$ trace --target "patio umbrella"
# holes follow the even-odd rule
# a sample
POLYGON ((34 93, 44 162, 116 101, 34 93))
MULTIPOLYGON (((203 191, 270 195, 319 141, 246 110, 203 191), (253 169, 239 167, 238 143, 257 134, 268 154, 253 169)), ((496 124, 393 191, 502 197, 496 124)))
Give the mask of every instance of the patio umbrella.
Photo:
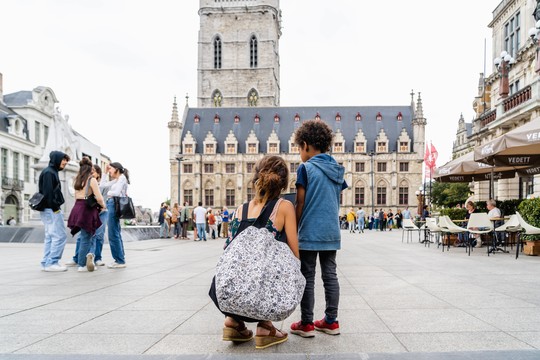
POLYGON ((509 166, 491 166, 474 160, 474 152, 470 152, 460 157, 455 159, 440 167, 436 168, 435 172, 434 179, 440 182, 447 182, 452 183, 478 181, 514 178, 516 173, 516 168, 509 166))
POLYGON ((538 167, 540 164, 540 117, 524 125, 512 130, 489 142, 488 142, 474 150, 474 160, 484 163, 497 166, 506 166, 526 168, 538 167))

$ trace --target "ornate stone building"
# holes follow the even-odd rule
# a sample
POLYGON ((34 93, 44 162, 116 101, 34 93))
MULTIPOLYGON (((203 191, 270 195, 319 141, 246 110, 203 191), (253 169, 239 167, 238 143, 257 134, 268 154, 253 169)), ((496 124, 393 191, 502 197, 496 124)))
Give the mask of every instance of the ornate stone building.
MULTIPOLYGON (((539 2, 524 0, 503 0, 493 12, 493 18, 489 25, 492 30, 492 59, 495 63, 493 73, 485 78, 482 73, 479 85, 479 93, 472 104, 477 116, 469 124, 461 117, 458 122, 458 128, 453 149, 454 158, 460 156, 487 142, 540 116, 540 98, 539 63, 537 58, 538 41, 529 37, 529 30, 535 27, 536 20, 533 15, 539 2), (503 51, 508 54, 507 61, 500 57, 503 51)), ((494 183, 494 195, 496 199, 502 200, 540 195, 540 176, 516 177, 512 179, 500 179, 494 183)), ((474 182, 476 200, 485 200, 489 193, 489 182, 474 182)))
POLYGON ((320 119, 328 123, 336 134, 331 153, 346 169, 345 179, 350 187, 342 193, 342 212, 351 207, 363 206, 369 211, 380 207, 396 209, 416 204, 415 192, 422 183, 422 167, 426 122, 419 93, 416 104, 411 93, 411 103, 399 106, 337 106, 319 107, 315 106, 279 107, 279 46, 281 14, 278 0, 269 1, 259 0, 241 1, 200 0, 200 11, 198 108, 190 108, 187 102, 180 118, 175 98, 169 129, 170 140, 171 198, 173 202, 187 201, 192 205, 200 201, 206 206, 219 207, 226 206, 234 208, 254 195, 250 180, 254 163, 267 154, 279 154, 290 165, 289 192, 295 192, 296 170, 301 160, 296 146, 292 143, 295 129, 306 119, 320 119))

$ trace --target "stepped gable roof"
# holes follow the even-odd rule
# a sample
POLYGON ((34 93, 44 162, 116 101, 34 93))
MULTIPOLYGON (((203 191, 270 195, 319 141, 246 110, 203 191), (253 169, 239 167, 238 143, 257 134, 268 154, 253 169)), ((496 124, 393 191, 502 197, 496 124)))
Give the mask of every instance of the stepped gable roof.
POLYGON ((4 102, 9 106, 24 106, 28 104, 28 102, 32 100, 32 91, 20 91, 13 93, 4 95, 4 102))
POLYGON ((412 123, 414 111, 410 105, 405 106, 356 106, 340 107, 336 106, 324 107, 255 107, 233 108, 222 107, 216 108, 188 108, 184 115, 184 124, 182 132, 182 142, 188 130, 197 142, 195 152, 200 153, 208 132, 212 132, 218 143, 217 153, 224 153, 223 144, 231 129, 238 140, 238 153, 246 153, 246 146, 245 142, 252 129, 260 142, 259 153, 267 153, 267 147, 266 141, 274 129, 280 141, 280 153, 288 152, 288 143, 292 133, 302 121, 314 119, 317 113, 323 121, 329 124, 335 133, 340 129, 345 142, 345 152, 354 152, 354 140, 360 128, 366 138, 366 152, 375 151, 375 142, 382 128, 389 140, 389 152, 397 151, 397 140, 404 127, 412 142, 414 141, 412 123), (300 122, 296 124, 294 119, 297 112, 300 117, 300 122), (382 116, 382 121, 377 121, 376 116, 379 112, 382 116), (276 114, 280 117, 279 123, 274 122, 274 118, 276 114), (236 124, 234 119, 237 114, 241 120, 236 124), (260 118, 259 124, 254 119, 257 113, 260 118), (339 113, 342 121, 337 121, 335 116, 339 113), (355 120, 358 112, 361 116, 361 121, 355 120), (220 117, 218 124, 214 120, 216 114, 220 117), (402 120, 398 122, 397 117, 400 112, 402 116, 402 120), (200 118, 197 123, 194 119, 196 114, 200 118))

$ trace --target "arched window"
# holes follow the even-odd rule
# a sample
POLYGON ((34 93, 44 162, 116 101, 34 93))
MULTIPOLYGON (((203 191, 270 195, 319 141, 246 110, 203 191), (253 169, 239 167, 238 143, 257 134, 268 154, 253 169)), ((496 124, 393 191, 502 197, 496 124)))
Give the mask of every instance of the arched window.
POLYGON ((258 65, 258 49, 257 39, 255 35, 252 35, 251 39, 250 40, 250 67, 255 69, 258 65))
POLYGON ((213 102, 215 107, 221 107, 222 105, 222 95, 220 91, 218 90, 214 90, 212 97, 213 102))
POLYGON ((248 96, 248 106, 252 107, 257 106, 257 102, 259 97, 258 92, 254 89, 253 88, 249 91, 248 96))
POLYGON ((221 69, 222 65, 222 44, 221 39, 218 35, 214 40, 214 69, 221 69))

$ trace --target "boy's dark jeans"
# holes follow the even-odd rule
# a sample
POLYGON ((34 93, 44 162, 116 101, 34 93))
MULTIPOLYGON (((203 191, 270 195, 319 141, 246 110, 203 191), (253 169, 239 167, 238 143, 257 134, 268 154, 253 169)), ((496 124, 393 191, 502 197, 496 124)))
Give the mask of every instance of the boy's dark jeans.
POLYGON ((315 298, 315 294, 314 290, 317 255, 319 255, 319 260, 321 268, 323 284, 324 284, 326 305, 325 313, 327 317, 337 319, 338 312, 340 289, 337 276, 336 251, 312 251, 300 250, 301 267, 301 271, 306 279, 306 285, 301 304, 301 319, 303 323, 313 323, 313 313, 315 298))

